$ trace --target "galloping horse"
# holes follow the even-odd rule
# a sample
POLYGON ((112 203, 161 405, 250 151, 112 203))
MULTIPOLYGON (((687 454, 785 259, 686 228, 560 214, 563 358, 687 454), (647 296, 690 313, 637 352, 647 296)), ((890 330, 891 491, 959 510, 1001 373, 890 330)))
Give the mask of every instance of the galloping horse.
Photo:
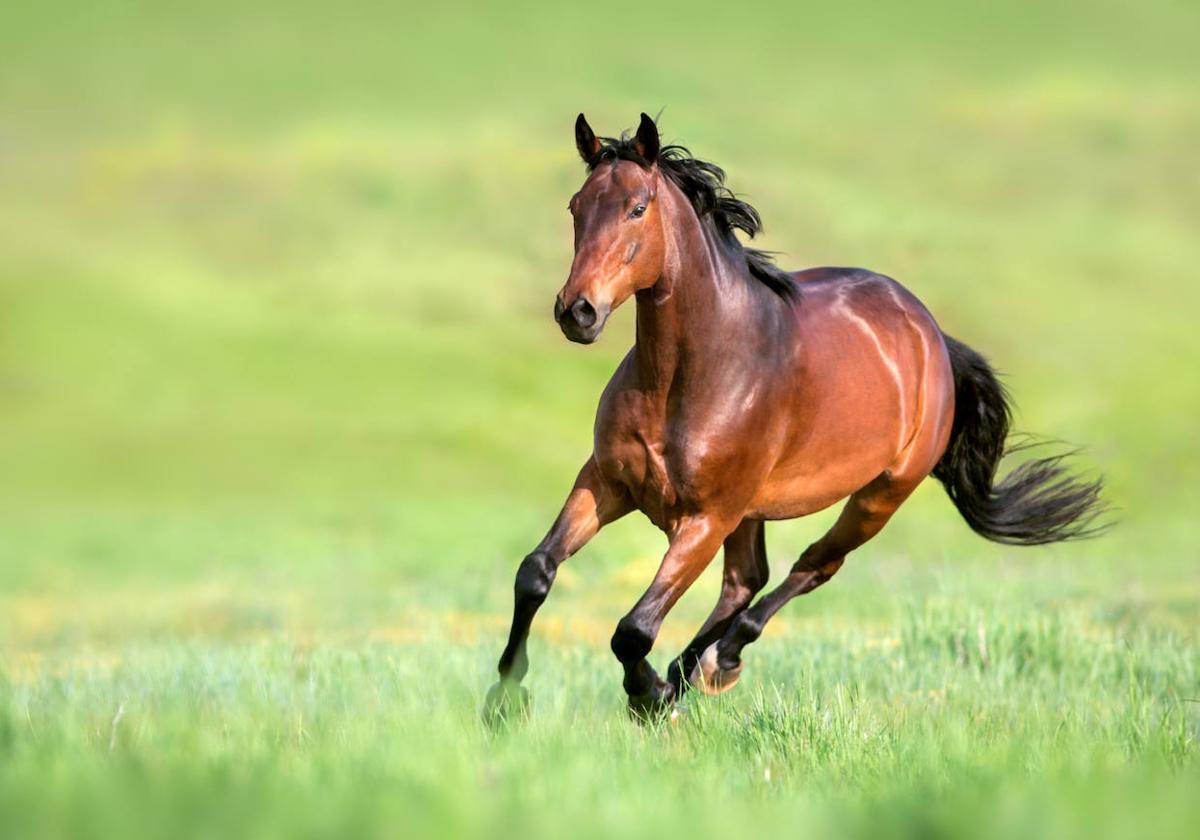
POLYGON ((559 566, 607 524, 637 508, 669 536, 669 547, 649 588, 617 625, 610 647, 623 667, 630 712, 645 717, 667 710, 689 685, 707 694, 728 690, 739 680, 744 649, 787 602, 831 580, 850 552, 874 536, 927 474, 939 479, 970 528, 992 541, 1029 546, 1096 534, 1101 484, 1073 479, 1059 457, 1027 461, 997 480, 1010 422, 1009 398, 985 358, 944 333, 920 301, 893 279, 862 269, 825 267, 785 273, 765 253, 743 247, 734 230, 753 236, 762 229, 758 212, 727 190, 721 168, 694 158, 683 146, 661 146, 656 124, 645 113, 633 138, 597 138, 581 113, 574 128, 577 147, 590 173, 568 206, 574 218, 575 260, 554 305, 554 316, 566 338, 584 344, 595 342, 611 312, 632 296, 636 301, 636 341, 602 394, 596 416, 593 449, 549 533, 517 569, 512 628, 483 712, 492 721, 525 708, 526 642, 534 615, 547 596, 559 566), (724 546, 724 575, 719 600, 693 641, 672 661, 665 681, 646 660, 666 614, 724 546), (803 552, 778 587, 750 606, 769 578, 763 522, 805 516, 849 497, 833 528, 803 552))

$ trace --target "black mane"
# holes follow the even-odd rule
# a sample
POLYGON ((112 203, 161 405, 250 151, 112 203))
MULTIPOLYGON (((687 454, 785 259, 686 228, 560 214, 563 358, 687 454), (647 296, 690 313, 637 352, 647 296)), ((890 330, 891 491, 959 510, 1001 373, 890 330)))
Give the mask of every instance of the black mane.
MULTIPOLYGON (((749 273, 781 297, 790 297, 795 291, 795 283, 789 274, 775 264, 770 252, 744 247, 734 233, 734 229, 744 231, 751 238, 762 231, 761 217, 752 205, 737 198, 725 184, 725 171, 717 165, 694 158, 686 147, 677 144, 662 146, 655 160, 659 167, 680 189, 689 200, 701 221, 711 224, 723 242, 733 251, 744 256, 749 273)), ((648 169, 652 165, 637 152, 634 139, 623 136, 619 138, 601 138, 601 149, 595 165, 603 161, 628 160, 648 169)))

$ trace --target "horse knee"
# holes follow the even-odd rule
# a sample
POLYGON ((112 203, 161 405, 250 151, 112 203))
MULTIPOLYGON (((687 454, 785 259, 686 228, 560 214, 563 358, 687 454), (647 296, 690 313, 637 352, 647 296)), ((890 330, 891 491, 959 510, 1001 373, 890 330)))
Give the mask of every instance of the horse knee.
POLYGON ((654 634, 635 619, 627 616, 619 622, 611 640, 611 649, 618 660, 623 663, 635 662, 644 659, 651 651, 654 641, 654 634))
POLYGON ((525 557, 518 569, 514 586, 515 595, 518 602, 540 605, 547 597, 556 574, 556 567, 549 555, 543 552, 535 551, 525 557))

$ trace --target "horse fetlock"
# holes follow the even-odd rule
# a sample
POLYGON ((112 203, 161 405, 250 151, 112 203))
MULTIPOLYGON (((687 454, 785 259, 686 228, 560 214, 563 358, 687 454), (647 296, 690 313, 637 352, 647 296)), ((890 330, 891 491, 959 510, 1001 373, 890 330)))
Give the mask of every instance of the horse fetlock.
POLYGON ((654 641, 654 634, 648 629, 638 624, 636 620, 627 617, 619 623, 612 637, 610 646, 617 659, 623 663, 630 663, 644 659, 651 651, 654 641))
POLYGON ((755 641, 760 637, 763 630, 763 624, 744 611, 734 621, 725 635, 720 647, 726 650, 732 649, 739 652, 742 647, 755 641))
POLYGON ((541 603, 546 599, 556 575, 556 567, 549 555, 543 552, 534 552, 526 556, 518 568, 514 587, 517 599, 541 603))

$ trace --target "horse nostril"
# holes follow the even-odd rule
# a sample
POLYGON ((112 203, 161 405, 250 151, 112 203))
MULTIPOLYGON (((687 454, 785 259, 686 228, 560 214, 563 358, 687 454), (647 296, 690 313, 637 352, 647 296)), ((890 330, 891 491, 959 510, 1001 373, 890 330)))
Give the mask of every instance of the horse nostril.
POLYGON ((563 315, 565 311, 565 307, 561 297, 556 297, 554 305, 554 320, 559 323, 561 323, 563 315))
POLYGON ((586 299, 581 297, 572 305, 571 310, 572 315, 577 325, 584 328, 588 328, 594 325, 597 318, 597 314, 595 309, 586 299))

